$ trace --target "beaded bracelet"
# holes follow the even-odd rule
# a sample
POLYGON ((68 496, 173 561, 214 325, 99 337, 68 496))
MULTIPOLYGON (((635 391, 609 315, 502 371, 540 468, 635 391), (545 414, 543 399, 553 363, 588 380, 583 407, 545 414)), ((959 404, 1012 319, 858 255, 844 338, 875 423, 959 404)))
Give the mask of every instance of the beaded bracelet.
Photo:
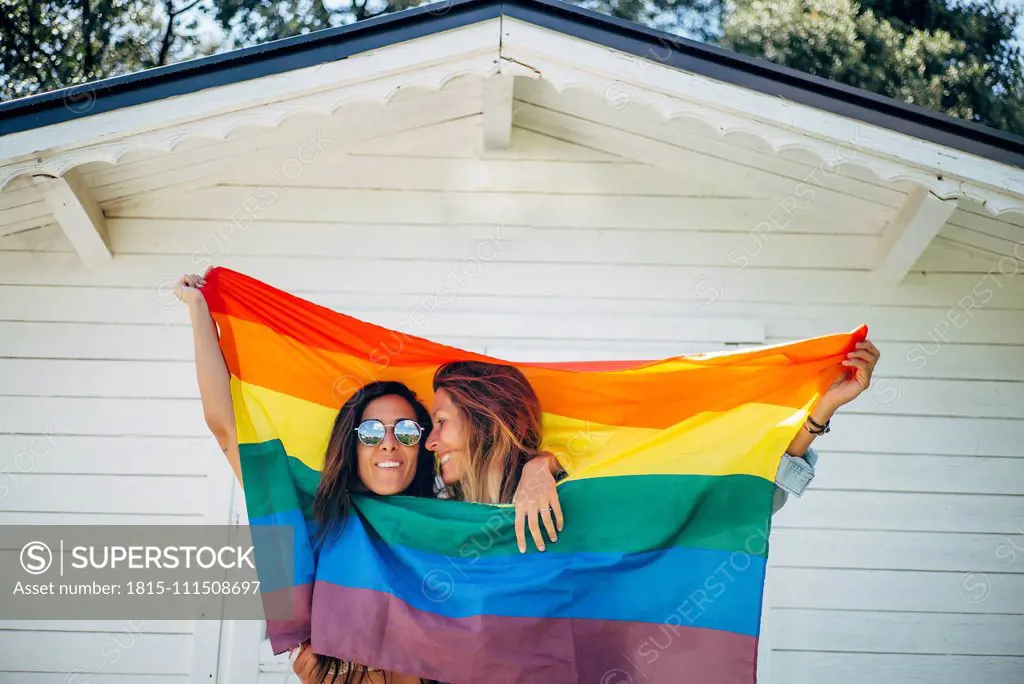
POLYGON ((804 426, 810 434, 817 435, 825 434, 830 432, 830 419, 824 424, 817 423, 813 418, 808 415, 804 426), (810 426, 808 426, 809 422, 810 426))

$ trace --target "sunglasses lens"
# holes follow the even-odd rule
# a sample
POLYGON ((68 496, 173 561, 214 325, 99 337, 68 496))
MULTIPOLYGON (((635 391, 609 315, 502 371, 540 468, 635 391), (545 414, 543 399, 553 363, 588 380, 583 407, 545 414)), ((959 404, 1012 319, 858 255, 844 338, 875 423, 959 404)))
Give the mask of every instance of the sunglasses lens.
POLYGON ((360 424, 357 434, 360 441, 367 446, 375 446, 381 443, 385 436, 385 432, 386 428, 382 422, 374 420, 369 420, 360 424))
POLYGON ((400 443, 406 446, 413 446, 419 442, 421 434, 420 426, 415 421, 408 419, 404 419, 397 422, 394 428, 395 439, 400 443))

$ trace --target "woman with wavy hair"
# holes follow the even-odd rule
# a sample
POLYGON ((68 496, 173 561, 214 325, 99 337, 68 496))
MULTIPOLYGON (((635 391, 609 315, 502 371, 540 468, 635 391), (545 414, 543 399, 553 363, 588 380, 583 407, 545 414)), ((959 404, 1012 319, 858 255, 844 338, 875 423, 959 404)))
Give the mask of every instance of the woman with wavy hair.
POLYGON ((516 507, 515 527, 520 551, 526 551, 525 527, 527 523, 538 550, 546 550, 540 526, 544 526, 552 542, 557 541, 557 532, 563 528, 563 516, 555 488, 556 475, 562 470, 553 454, 540 451, 542 436, 542 412, 539 399, 525 375, 515 366, 475 361, 458 361, 442 365, 434 374, 433 429, 427 438, 427 447, 435 453, 447 496, 465 501, 488 503, 514 503, 516 507))
MULTIPOLYGON (((433 429, 427 439, 427 447, 435 452, 443 480, 452 497, 467 501, 516 504, 515 528, 520 552, 526 552, 525 528, 527 524, 538 550, 545 550, 541 524, 552 542, 557 541, 557 532, 563 529, 564 521, 555 485, 556 479, 563 472, 554 454, 538 451, 541 443, 541 409, 539 399, 523 373, 513 366, 473 361, 460 361, 442 365, 434 375, 433 429)), ((793 438, 782 457, 777 473, 773 513, 785 504, 790 494, 800 497, 814 477, 818 455, 810 444, 818 437, 829 432, 831 419, 838 410, 867 390, 881 353, 870 340, 860 341, 841 363, 845 372, 839 374, 817 402, 801 429, 793 438)))

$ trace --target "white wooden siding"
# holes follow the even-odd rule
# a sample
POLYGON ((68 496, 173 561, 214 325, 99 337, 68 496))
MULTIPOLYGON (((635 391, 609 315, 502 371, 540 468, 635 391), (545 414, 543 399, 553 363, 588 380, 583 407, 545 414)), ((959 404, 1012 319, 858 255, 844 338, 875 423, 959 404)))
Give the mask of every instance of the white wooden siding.
MULTIPOLYGON (((937 236, 937 241, 964 245, 991 253, 994 262, 1003 257, 1012 257, 1019 262, 1024 256, 1024 222, 1020 216, 994 217, 987 213, 984 208, 972 202, 961 202, 961 208, 956 211, 937 236)), ((1024 180, 1024 171, 1020 175, 1024 180)))
MULTIPOLYGON (((771 343, 854 328, 865 321, 883 354, 872 391, 841 412, 821 447, 820 475, 803 499, 793 499, 775 519, 764 639, 767 681, 792 683, 1017 682, 1024 676, 1024 561, 1006 553, 1024 545, 1024 277, 990 272, 997 259, 956 236, 977 214, 959 211, 901 287, 892 289, 869 274, 879 234, 906 194, 853 168, 827 178, 812 205, 766 237, 755 230, 815 165, 791 156, 772 154, 735 136, 715 140, 658 125, 657 132, 692 158, 694 173, 680 178, 587 146, 612 130, 583 126, 581 115, 544 109, 550 95, 532 87, 519 94, 512 150, 478 159, 482 135, 470 96, 434 103, 440 124, 331 152, 276 189, 277 199, 243 229, 228 223, 307 130, 259 133, 263 148, 246 139, 188 145, 169 155, 141 154, 118 165, 84 169, 105 207, 115 260, 104 268, 86 272, 59 229, 34 211, 31 188, 7 200, 5 219, 42 227, 0 239, 0 464, 16 475, 0 505, 0 524, 205 522, 229 492, 212 483, 223 458, 205 430, 197 397, 187 315, 169 292, 174 276, 215 263, 237 269, 324 305, 463 347, 515 359, 649 358, 739 344, 771 343), (26 467, 25 453, 41 435, 53 435, 53 447, 26 467), (419 314, 442 285, 455 293, 454 301, 419 314)), ((0 684, 57 684, 118 632, 117 625, 88 623, 0 624, 0 684)), ((109 676, 110 684, 184 684, 192 671, 194 625, 151 623, 109 676)), ((264 648, 260 684, 283 683, 290 666, 264 648)), ((984 221, 1014 240, 1016 224, 984 221)))

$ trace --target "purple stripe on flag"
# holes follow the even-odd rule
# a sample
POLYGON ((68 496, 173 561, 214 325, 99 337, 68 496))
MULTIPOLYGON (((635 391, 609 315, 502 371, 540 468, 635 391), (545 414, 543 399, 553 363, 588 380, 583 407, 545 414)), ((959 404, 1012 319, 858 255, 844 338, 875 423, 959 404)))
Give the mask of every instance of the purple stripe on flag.
POLYGON ((315 584, 312 615, 313 651, 403 674, 425 677, 455 684, 572 684, 641 684, 645 682, 714 682, 718 684, 750 684, 755 678, 757 637, 716 630, 686 626, 682 614, 665 615, 665 624, 593 619, 484 616, 450 618, 410 607, 407 603, 387 593, 339 586, 321 581, 315 584))
POLYGON ((302 585, 280 589, 263 594, 262 599, 268 634, 274 655, 280 654, 310 638, 311 612, 311 605, 313 593, 313 584, 307 583, 302 585))

